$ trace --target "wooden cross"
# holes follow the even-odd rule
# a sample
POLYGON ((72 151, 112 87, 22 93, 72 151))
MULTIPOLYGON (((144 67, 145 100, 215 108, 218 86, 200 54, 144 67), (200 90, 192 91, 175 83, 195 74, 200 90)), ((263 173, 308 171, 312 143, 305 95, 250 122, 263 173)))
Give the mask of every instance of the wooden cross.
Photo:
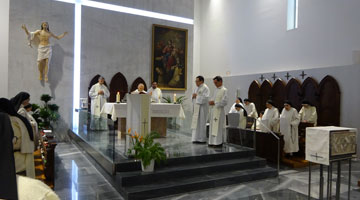
POLYGON ((307 74, 303 73, 305 72, 303 70, 302 73, 300 75, 302 78, 303 80, 304 78, 307 74))
POLYGON ((218 119, 216 118, 214 118, 215 123, 218 119))
POLYGON ((289 73, 288 71, 285 77, 287 78, 288 81, 290 76, 291 78, 291 75, 289 73))
POLYGON ((317 152, 315 155, 311 155, 311 156, 316 158, 317 161, 318 159, 319 158, 324 158, 320 156, 318 156, 317 152))
POLYGON ((276 79, 277 77, 275 74, 275 72, 272 77, 274 81, 276 79))
POLYGON ((262 81, 266 78, 262 75, 261 76, 259 79, 262 81))

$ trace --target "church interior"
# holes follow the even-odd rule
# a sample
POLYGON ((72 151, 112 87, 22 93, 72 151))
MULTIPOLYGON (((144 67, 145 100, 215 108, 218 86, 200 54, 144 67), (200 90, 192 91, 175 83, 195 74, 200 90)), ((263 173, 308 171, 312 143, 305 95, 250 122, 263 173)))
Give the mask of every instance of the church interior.
POLYGON ((243 200, 312 199, 360 199, 360 138, 357 133, 360 128, 360 94, 358 90, 360 70, 360 0, 145 0, 1 0, 0 5, 1 44, 0 49, 0 188, 0 199, 66 199, 77 200, 105 199, 133 200, 137 199, 208 200, 236 199, 243 200))

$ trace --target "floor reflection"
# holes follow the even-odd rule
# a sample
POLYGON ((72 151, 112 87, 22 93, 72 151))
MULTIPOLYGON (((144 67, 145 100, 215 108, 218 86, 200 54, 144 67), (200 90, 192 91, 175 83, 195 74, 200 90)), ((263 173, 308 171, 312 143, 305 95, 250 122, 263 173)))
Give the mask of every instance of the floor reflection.
POLYGON ((72 188, 71 193, 72 193, 71 197, 72 195, 72 200, 78 200, 78 166, 77 166, 75 161, 73 159, 72 161, 72 171, 71 176, 72 188))

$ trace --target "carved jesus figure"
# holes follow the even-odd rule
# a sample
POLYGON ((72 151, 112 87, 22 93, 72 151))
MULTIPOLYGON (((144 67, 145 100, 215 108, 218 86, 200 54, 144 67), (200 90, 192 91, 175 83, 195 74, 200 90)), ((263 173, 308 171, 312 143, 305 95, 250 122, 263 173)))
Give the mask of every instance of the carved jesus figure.
POLYGON ((22 30, 23 28, 28 37, 29 42, 29 46, 32 47, 32 42, 37 43, 38 41, 38 55, 37 59, 38 67, 40 75, 39 76, 39 80, 43 80, 43 76, 46 83, 48 80, 48 75, 49 63, 51 58, 52 52, 52 48, 50 44, 49 39, 52 37, 58 39, 58 40, 64 37, 67 33, 66 31, 62 34, 58 36, 54 35, 49 29, 49 26, 47 22, 42 22, 41 25, 41 29, 34 32, 29 32, 25 25, 22 25, 22 30))

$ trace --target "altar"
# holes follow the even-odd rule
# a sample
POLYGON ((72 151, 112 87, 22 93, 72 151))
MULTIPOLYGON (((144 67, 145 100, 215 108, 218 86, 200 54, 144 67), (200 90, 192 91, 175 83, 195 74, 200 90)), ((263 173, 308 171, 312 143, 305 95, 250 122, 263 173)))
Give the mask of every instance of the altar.
MULTIPOLYGON (((157 131, 162 137, 166 137, 167 125, 167 118, 176 118, 185 119, 185 115, 181 105, 180 104, 160 103, 150 103, 150 113, 151 119, 150 121, 151 131, 157 131)), ((127 107, 127 103, 105 103, 103 107, 101 112, 107 114, 111 115, 111 119, 114 121, 118 120, 118 131, 122 133, 126 133, 126 127, 127 107)))

